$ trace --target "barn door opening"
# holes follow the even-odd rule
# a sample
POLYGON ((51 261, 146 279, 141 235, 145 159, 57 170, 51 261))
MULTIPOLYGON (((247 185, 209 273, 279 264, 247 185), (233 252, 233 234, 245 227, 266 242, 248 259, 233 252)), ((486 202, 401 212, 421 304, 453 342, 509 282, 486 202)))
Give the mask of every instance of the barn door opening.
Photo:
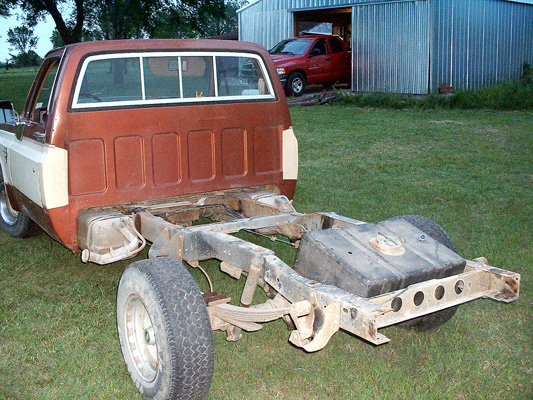
POLYGON ((307 11, 294 12, 294 36, 303 36, 307 34, 328 34, 337 35, 343 38, 347 46, 351 48, 351 34, 352 8, 336 8, 332 9, 322 9, 307 11))
MULTIPOLYGON (((351 49, 352 37, 352 7, 344 8, 322 9, 307 11, 302 11, 294 12, 294 36, 304 36, 310 34, 326 34, 340 36, 344 41, 348 49, 351 49)), ((348 67, 349 72, 354 70, 351 68, 352 60, 350 56, 350 63, 348 67)), ((348 84, 351 85, 353 73, 350 73, 348 84)), ((345 60, 339 59, 339 61, 345 63, 345 60)))

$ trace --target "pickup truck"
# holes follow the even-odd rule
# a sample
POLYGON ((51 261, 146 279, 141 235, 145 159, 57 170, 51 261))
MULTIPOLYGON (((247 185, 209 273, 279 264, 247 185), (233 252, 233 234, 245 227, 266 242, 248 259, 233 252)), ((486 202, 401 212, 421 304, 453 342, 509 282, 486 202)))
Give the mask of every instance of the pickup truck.
POLYGON ((351 53, 347 48, 343 40, 339 36, 323 35, 310 35, 308 36, 290 38, 280 42, 269 51, 274 62, 278 74, 287 94, 291 94, 295 96, 302 96, 307 84, 321 84, 327 87, 338 81, 349 81, 351 72, 351 53))
POLYGON ((402 216, 372 224, 329 212, 299 213, 292 204, 298 174, 298 149, 282 84, 266 48, 251 43, 204 40, 132 40, 79 43, 48 52, 31 88, 22 113, 18 115, 9 101, 0 101, 0 229, 17 239, 27 237, 42 229, 73 252, 81 252, 81 261, 103 265, 135 257, 149 244, 148 258, 132 262, 121 275, 117 296, 117 328, 125 364, 135 385, 146 399, 203 399, 209 391, 214 365, 213 331, 224 331, 229 341, 238 341, 244 333, 260 330, 264 323, 282 318, 290 331, 289 342, 310 353, 323 349, 335 333, 342 329, 378 346, 390 341, 378 329, 400 323, 426 330, 443 324, 453 316, 459 304, 484 297, 506 302, 517 300, 521 275, 489 266, 486 259, 467 260, 459 255, 447 233, 431 220, 420 216, 402 216), (242 283, 242 293, 236 302, 216 290, 200 261, 218 259, 221 271, 242 283), (273 238, 299 250, 294 265, 285 264, 273 251, 236 236, 241 231, 273 238), (203 294, 187 268, 202 270, 210 289, 203 294), (258 288, 266 293, 265 301, 253 303, 258 288))

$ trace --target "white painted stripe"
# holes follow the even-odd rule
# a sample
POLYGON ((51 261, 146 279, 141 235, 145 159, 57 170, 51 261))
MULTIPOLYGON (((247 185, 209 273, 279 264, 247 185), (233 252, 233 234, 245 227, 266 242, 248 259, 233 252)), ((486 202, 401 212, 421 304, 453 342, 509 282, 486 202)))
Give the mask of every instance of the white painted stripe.
POLYGON ((52 145, 42 143, 25 137, 21 140, 16 139, 15 135, 0 129, 0 148, 7 147, 8 161, 2 160, 2 166, 8 170, 3 172, 7 181, 37 205, 47 209, 52 209, 68 205, 68 164, 67 151, 52 145))

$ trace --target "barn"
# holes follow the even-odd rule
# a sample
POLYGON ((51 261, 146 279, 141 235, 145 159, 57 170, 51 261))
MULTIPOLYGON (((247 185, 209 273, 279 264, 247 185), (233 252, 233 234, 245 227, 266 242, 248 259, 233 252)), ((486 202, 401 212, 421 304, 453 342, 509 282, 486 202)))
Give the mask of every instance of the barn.
POLYGON ((440 88, 471 90, 493 85, 520 75, 525 62, 533 65, 533 0, 287 0, 254 0, 238 11, 239 21, 239 40, 256 42, 270 48, 283 39, 304 34, 317 29, 343 37, 352 50, 352 90, 359 92, 380 92, 422 94, 438 92, 440 88))

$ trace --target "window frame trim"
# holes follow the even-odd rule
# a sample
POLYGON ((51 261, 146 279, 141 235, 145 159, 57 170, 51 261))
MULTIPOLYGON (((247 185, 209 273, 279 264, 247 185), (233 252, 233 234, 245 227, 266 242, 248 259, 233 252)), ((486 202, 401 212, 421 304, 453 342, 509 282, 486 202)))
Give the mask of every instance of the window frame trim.
POLYGON ((124 108, 125 107, 148 106, 206 103, 231 102, 240 102, 248 100, 255 101, 270 101, 276 99, 273 82, 263 59, 260 55, 241 51, 237 52, 225 51, 220 52, 216 51, 136 51, 134 52, 95 54, 85 58, 78 74, 70 108, 74 110, 106 109, 116 107, 124 108), (78 103, 82 84, 88 66, 91 61, 104 60, 121 59, 122 58, 137 58, 140 64, 141 80, 141 100, 112 101, 108 102, 78 103), (216 61, 216 57, 236 57, 251 58, 257 60, 269 91, 269 94, 246 95, 236 96, 218 96, 216 61), (144 78, 143 59, 151 57, 177 57, 179 64, 180 94, 180 98, 162 99, 146 99, 144 78), (195 57, 210 57, 213 61, 213 69, 215 89, 215 96, 203 97, 183 97, 183 80, 181 68, 181 61, 182 57, 195 57))

